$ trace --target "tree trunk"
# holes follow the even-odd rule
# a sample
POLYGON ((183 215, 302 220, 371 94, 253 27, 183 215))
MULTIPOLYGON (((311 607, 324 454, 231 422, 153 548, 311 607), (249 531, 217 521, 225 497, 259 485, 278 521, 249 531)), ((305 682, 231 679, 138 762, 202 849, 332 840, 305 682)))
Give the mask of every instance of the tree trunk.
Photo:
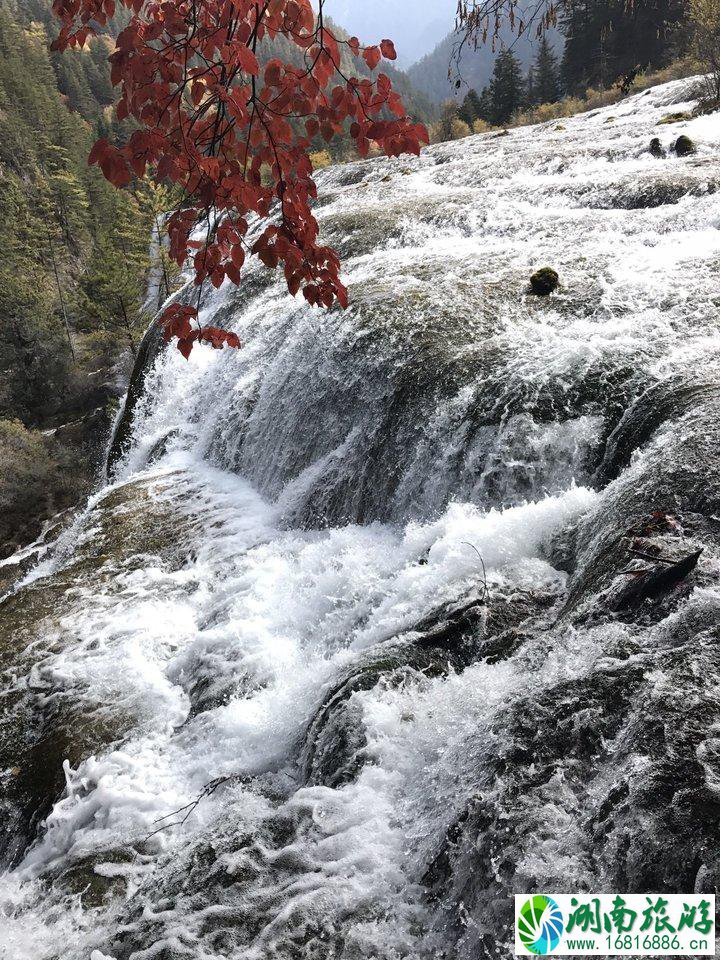
POLYGON ((48 240, 49 246, 59 297, 63 321, 71 353, 74 361, 77 359, 73 343, 62 290, 53 244, 51 239, 48 240))

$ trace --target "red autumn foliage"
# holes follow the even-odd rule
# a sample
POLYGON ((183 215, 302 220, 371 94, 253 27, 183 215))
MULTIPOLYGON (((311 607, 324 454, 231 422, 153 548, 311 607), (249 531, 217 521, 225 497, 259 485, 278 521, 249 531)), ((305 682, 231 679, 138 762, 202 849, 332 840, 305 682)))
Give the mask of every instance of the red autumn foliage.
MULTIPOLYGON (((374 141, 388 156, 420 152, 421 143, 429 142, 425 127, 410 120, 389 78, 381 72, 375 80, 345 74, 340 57, 343 43, 373 71, 383 59, 397 58, 391 40, 363 48, 356 37, 340 41, 324 23, 322 0, 316 15, 307 0, 117 0, 133 14, 111 55, 113 85, 119 85, 118 117, 133 117, 138 128, 121 148, 99 139, 89 157, 112 183, 122 188, 151 167, 155 178, 181 186, 185 201, 169 218, 170 255, 181 265, 194 249, 195 283, 201 288, 206 279, 219 288, 226 276, 237 285, 246 256, 255 255, 271 269, 282 264, 288 288, 294 296, 300 289, 310 305, 347 305, 347 291, 340 278, 340 263, 335 251, 319 243, 319 230, 310 205, 317 194, 309 152, 313 138, 319 135, 327 141, 348 133, 364 158, 374 141), (258 63, 259 43, 266 49, 277 41, 302 50, 304 67, 294 66, 281 56, 258 63), (203 242, 191 239, 201 226, 205 236, 203 242)), ((62 26, 53 49, 81 46, 116 13, 116 0, 55 0, 52 7, 62 26)), ((240 345, 237 337, 219 329, 199 327, 197 308, 172 304, 161 317, 167 340, 174 338, 186 358, 197 341, 217 347, 240 345)))

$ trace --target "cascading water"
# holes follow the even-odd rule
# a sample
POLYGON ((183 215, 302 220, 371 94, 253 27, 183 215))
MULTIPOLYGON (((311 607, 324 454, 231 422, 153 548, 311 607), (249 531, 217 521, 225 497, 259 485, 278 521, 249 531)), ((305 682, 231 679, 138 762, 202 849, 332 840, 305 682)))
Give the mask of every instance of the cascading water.
POLYGON ((472 957, 511 954, 511 893, 537 889, 693 890, 714 886, 720 836, 720 667, 718 374, 720 115, 659 127, 658 120, 692 98, 693 81, 679 81, 570 120, 434 147, 417 160, 378 160, 331 169, 321 177, 320 226, 344 258, 353 305, 346 313, 313 311, 288 297, 274 277, 255 267, 239 291, 223 288, 205 301, 203 315, 238 331, 244 350, 151 356, 134 387, 112 451, 112 481, 0 605, 2 852, 0 955, 8 960, 158 960, 472 957), (626 534, 665 554, 705 550, 692 576, 636 603, 628 592, 626 534), (527 295, 527 276, 546 262, 559 269, 564 288, 547 301, 527 295), (685 132, 697 143, 694 156, 657 159, 646 148, 659 131, 668 143, 685 132))

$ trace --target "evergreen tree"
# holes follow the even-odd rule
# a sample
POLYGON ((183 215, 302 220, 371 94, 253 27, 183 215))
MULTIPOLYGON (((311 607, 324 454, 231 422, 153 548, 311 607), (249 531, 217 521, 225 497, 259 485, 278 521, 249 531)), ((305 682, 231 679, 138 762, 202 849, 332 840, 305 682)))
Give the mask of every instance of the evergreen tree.
POLYGON ((83 237, 87 235, 86 226, 88 211, 88 202, 86 194, 73 167, 69 152, 63 147, 53 144, 46 149, 47 160, 43 170, 52 203, 52 214, 60 227, 62 234, 62 241, 68 246, 72 245, 77 249, 83 237))
POLYGON ((687 3, 683 0, 634 0, 633 4, 622 0, 575 0, 565 6, 561 26, 566 39, 562 64, 562 81, 567 93, 582 93, 589 86, 608 87, 637 68, 659 68, 670 62, 682 48, 689 35, 687 3))
POLYGON ((479 97, 477 93, 474 89, 470 89, 464 99, 458 113, 459 118, 463 121, 471 128, 474 121, 481 118, 482 105, 479 97))
POLYGON ((541 102, 538 98, 536 93, 535 70, 532 65, 528 70, 526 81, 526 105, 531 108, 541 102))
POLYGON ((496 125, 501 125, 507 122, 515 112, 523 107, 525 100, 525 83, 520 62, 510 49, 504 49, 498 56, 495 62, 493 75, 490 85, 490 122, 496 125))
POLYGON ((491 123, 492 105, 489 87, 483 87, 479 97, 478 118, 488 123, 491 123))
POLYGON ((543 36, 540 42, 536 59, 532 69, 533 95, 535 103, 552 103, 558 101, 560 94, 559 71, 558 61, 546 36, 543 36))

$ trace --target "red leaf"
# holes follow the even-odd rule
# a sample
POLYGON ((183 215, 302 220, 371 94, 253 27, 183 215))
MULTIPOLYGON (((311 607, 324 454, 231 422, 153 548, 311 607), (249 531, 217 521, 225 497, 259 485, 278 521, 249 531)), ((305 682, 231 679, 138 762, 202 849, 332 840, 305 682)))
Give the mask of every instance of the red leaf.
MULTIPOLYGON (((319 135, 328 143, 347 134, 361 157, 368 156, 373 140, 390 156, 419 152, 421 143, 429 142, 426 129, 407 120, 402 102, 385 73, 376 78, 344 76, 340 66, 342 45, 374 71, 382 59, 397 59, 391 40, 363 49, 357 37, 338 38, 328 24, 318 25, 311 0, 273 0, 259 5, 252 0, 142 0, 119 0, 125 24, 109 57, 112 83, 118 86, 117 117, 129 120, 130 137, 119 148, 101 139, 91 149, 88 162, 98 165, 109 181, 121 189, 148 172, 184 200, 168 219, 169 254, 180 266, 192 258, 195 285, 240 282, 246 255, 244 246, 251 222, 255 241, 249 251, 271 269, 281 266, 289 292, 300 292, 311 306, 347 305, 347 291, 340 279, 340 259, 332 249, 320 245, 319 228, 311 207, 317 195, 310 152, 319 135), (259 42, 264 55, 262 80, 254 47, 259 42)), ((105 26, 116 13, 116 0, 52 0, 60 31, 52 49, 76 48, 100 31, 110 44, 105 26)), ((196 309, 173 303, 160 318, 165 339, 175 340, 186 358, 198 340, 216 347, 239 346, 238 338, 217 328, 198 329, 196 309)))
POLYGON ((374 70, 379 63, 382 57, 380 48, 376 46, 370 46, 365 49, 363 53, 363 57, 370 70, 374 70))
POLYGON ((178 340, 177 347, 180 352, 186 360, 188 360, 193 348, 193 341, 184 337, 183 339, 178 340))
POLYGON ((240 46, 236 52, 237 61, 239 66, 246 72, 255 75, 259 75, 259 66, 258 61, 254 53, 247 46, 240 46))

